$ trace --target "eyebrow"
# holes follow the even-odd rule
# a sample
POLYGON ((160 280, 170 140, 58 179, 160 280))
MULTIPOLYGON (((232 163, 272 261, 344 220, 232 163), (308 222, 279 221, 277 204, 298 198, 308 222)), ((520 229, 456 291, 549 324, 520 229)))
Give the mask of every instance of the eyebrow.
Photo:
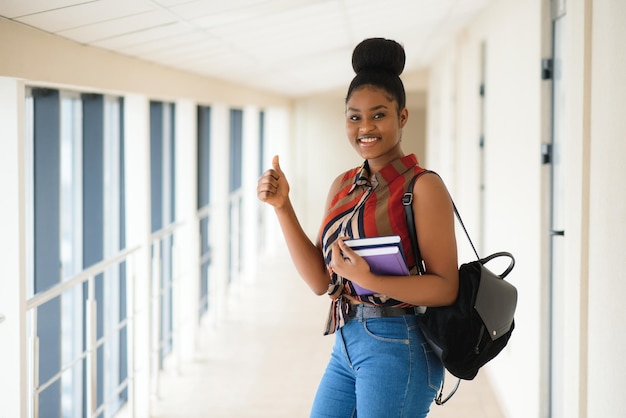
MULTIPOLYGON (((369 111, 374 111, 382 109, 387 109, 389 108, 385 105, 378 105, 369 109, 369 111)), ((346 110, 350 111, 354 111, 359 112, 362 110, 355 108, 349 108, 346 110)))

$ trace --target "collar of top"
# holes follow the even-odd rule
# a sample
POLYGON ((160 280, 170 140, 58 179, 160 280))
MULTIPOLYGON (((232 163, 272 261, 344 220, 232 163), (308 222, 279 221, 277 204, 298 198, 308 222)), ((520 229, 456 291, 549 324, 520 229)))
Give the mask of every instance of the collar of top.
POLYGON ((410 154, 394 160, 384 167, 377 173, 370 175, 369 162, 365 160, 356 174, 354 182, 349 192, 350 193, 360 186, 376 189, 380 185, 386 185, 393 181, 396 178, 404 173, 409 169, 417 165, 418 161, 414 154, 410 154))

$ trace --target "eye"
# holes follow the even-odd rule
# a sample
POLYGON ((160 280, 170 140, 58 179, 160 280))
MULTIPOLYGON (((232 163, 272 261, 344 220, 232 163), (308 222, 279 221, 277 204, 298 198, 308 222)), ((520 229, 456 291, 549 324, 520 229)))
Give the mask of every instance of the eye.
POLYGON ((359 121, 361 119, 359 115, 353 114, 349 115, 348 116, 348 120, 353 121, 359 121))
POLYGON ((373 117, 373 119, 381 119, 385 117, 385 113, 376 113, 373 117))

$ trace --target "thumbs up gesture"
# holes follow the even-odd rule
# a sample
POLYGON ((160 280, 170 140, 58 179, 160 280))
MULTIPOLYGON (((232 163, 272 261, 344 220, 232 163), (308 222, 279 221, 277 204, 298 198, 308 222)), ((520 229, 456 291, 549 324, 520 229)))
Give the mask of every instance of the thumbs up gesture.
POLYGON ((279 159, 278 155, 275 155, 272 160, 272 168, 265 171, 258 181, 257 190, 257 195, 260 201, 267 203, 276 208, 280 208, 288 201, 289 189, 289 185, 285 176, 279 165, 279 159))

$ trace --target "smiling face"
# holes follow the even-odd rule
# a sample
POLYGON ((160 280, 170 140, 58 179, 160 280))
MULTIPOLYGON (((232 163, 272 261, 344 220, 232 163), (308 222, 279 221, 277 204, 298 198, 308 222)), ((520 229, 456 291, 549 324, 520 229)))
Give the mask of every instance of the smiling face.
POLYGON ((351 144, 363 159, 368 160, 372 172, 376 172, 391 161, 404 155, 400 146, 402 131, 408 117, 408 112, 406 108, 398 112, 398 103, 384 90, 370 85, 366 85, 353 91, 346 104, 346 133, 351 144))

